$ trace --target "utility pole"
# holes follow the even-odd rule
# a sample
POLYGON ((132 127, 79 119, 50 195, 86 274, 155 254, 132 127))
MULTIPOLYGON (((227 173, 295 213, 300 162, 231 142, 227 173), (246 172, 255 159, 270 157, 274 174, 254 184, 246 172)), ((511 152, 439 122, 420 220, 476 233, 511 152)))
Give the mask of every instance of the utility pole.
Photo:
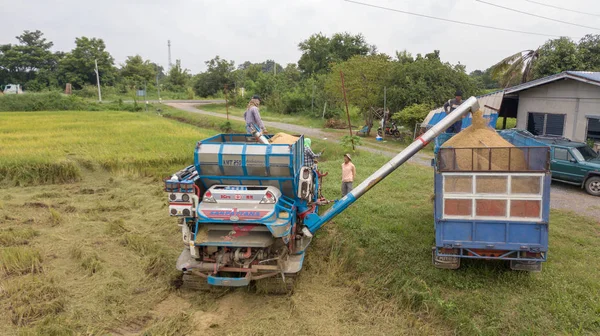
POLYGON ((95 61, 95 71, 97 79, 97 83, 98 91, 99 102, 102 102, 101 91, 99 75, 97 60, 96 58, 95 61))
POLYGON ((344 75, 342 71, 340 71, 342 88, 345 104, 347 115, 348 121, 348 125, 352 147, 353 152, 355 149, 354 141, 351 126, 350 116, 349 114, 348 101, 347 99, 345 86, 344 75))
POLYGON ((386 99, 386 87, 384 87, 384 107, 382 120, 381 124, 382 132, 382 138, 385 138, 385 130, 387 117, 386 104, 387 100, 386 99))
POLYGON ((171 53, 171 42, 172 41, 168 40, 168 67, 170 72, 171 66, 172 68, 171 53))
POLYGON ((156 83, 158 98, 159 102, 161 102, 160 92, 159 79, 158 64, 157 66, 156 83))
POLYGON ((224 89, 226 104, 226 110, 227 120, 229 120, 228 105, 228 93, 227 95, 228 91, 227 90, 228 86, 226 85, 224 85, 224 89))

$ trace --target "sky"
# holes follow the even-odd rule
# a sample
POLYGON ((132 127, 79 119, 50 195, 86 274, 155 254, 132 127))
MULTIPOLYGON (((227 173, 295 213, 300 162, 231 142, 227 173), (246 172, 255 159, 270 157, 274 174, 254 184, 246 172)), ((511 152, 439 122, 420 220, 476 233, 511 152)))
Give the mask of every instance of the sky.
MULTIPOLYGON (((79 0, 0 0, 0 14, 3 30, 0 36, 0 44, 17 43, 14 37, 26 30, 41 30, 47 39, 54 42, 53 50, 70 51, 74 46, 75 38, 82 36, 102 38, 118 66, 128 57, 138 54, 167 68, 168 62, 167 40, 171 41, 172 62, 180 58, 183 67, 195 74, 206 69, 204 62, 218 55, 239 64, 245 61, 259 62, 274 58, 279 64, 296 63, 300 56, 297 44, 314 33, 321 32, 329 36, 337 32, 362 33, 369 44, 375 44, 379 51, 392 55, 397 51, 406 50, 414 55, 440 49, 442 61, 466 65, 468 71, 487 68, 507 56, 522 50, 535 48, 553 37, 548 37, 498 31, 434 20, 364 6, 339 0, 105 0, 101 1, 79 0)), ((533 17, 490 6, 474 0, 356 0, 370 4, 471 23, 560 36, 570 36, 577 41, 586 34, 600 34, 600 17, 573 13, 538 5, 524 0, 484 0, 489 2, 535 14, 598 28, 592 29, 577 27, 533 17)), ((600 0, 536 0, 547 4, 600 15, 600 0)))

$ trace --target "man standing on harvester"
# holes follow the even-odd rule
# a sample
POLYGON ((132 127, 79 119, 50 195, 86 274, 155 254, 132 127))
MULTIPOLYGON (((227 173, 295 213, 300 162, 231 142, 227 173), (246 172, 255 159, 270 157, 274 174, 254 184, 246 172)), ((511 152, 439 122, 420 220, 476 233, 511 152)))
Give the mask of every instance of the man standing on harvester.
POLYGON ((255 125, 260 128, 262 134, 267 134, 267 131, 262 120, 259 112, 260 98, 258 95, 254 95, 247 106, 247 109, 244 114, 244 117, 246 125, 246 130, 250 135, 255 131, 253 125, 255 125))
MULTIPOLYGON (((460 106, 463 102, 462 97, 462 91, 458 89, 455 93, 455 98, 453 99, 448 100, 443 106, 444 112, 445 110, 446 115, 450 113, 460 106)), ((461 131, 462 125, 462 119, 455 123, 446 130, 446 133, 458 133, 461 131)))

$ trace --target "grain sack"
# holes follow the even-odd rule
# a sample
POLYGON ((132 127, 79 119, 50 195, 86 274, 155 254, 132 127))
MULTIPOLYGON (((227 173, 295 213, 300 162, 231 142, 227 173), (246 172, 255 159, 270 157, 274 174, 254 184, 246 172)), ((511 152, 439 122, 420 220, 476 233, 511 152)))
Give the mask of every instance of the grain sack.
POLYGON ((271 144, 286 144, 291 145, 295 143, 299 140, 299 137, 297 137, 284 133, 281 132, 276 134, 270 139, 269 140, 271 144))

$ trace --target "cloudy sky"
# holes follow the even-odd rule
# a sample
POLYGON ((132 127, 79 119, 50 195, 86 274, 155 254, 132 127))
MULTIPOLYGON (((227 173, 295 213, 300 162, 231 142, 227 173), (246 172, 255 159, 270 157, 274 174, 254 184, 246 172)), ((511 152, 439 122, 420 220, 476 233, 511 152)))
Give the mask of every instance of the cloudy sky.
MULTIPOLYGON (((329 35, 336 32, 362 33, 369 43, 377 45, 379 51, 394 55, 395 51, 405 49, 414 54, 430 52, 439 48, 443 60, 466 65, 468 70, 484 69, 511 53, 538 46, 551 37, 511 33, 449 23, 359 5, 339 0, 107 0, 100 1, 79 0, 0 0, 0 8, 3 31, 0 37, 0 44, 15 43, 14 37, 24 30, 40 30, 55 44, 53 49, 67 51, 73 49, 75 36, 101 37, 118 64, 123 63, 127 56, 139 54, 166 67, 168 61, 167 40, 171 40, 172 60, 181 59, 183 66, 195 73, 205 69, 204 61, 219 55, 238 64, 248 60, 256 63, 272 58, 282 64, 297 62, 300 54, 296 45, 313 33, 320 32, 329 35)), ((474 0, 356 0, 363 2, 395 9, 479 24, 554 35, 569 36, 577 40, 588 33, 600 34, 600 16, 583 15, 542 6, 523 0, 484 0, 490 2, 536 14, 599 28, 595 30, 553 22, 493 7, 474 0)), ((600 15, 600 0, 536 0, 539 2, 600 15)))

